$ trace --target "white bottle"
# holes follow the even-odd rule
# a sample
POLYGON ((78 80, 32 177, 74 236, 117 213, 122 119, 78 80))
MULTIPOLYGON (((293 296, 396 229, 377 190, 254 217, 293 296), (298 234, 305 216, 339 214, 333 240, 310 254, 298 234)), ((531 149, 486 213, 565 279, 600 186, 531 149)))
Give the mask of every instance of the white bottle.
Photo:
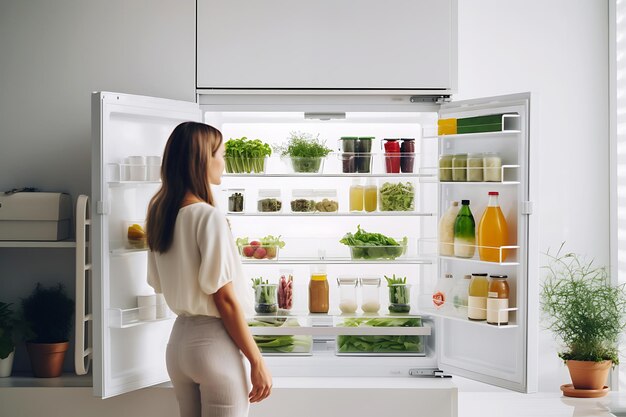
POLYGON ((469 290, 469 286, 471 279, 471 275, 466 275, 461 279, 456 281, 454 284, 451 292, 449 301, 450 301, 452 309, 455 315, 461 317, 467 317, 467 311, 469 290))
POLYGON ((454 282, 452 274, 446 273, 443 278, 439 279, 436 286, 432 296, 433 305, 437 310, 446 311, 450 310, 450 298, 451 292, 454 282))
POLYGON ((439 224, 439 252, 440 256, 454 256, 454 226, 456 218, 460 209, 458 201, 453 201, 448 209, 441 218, 439 224))

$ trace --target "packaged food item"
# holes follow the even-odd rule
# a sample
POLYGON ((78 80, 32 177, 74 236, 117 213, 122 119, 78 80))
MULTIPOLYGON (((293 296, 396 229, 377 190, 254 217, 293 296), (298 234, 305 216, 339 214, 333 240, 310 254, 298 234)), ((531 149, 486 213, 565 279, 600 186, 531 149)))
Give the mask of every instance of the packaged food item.
POLYGON ((469 287, 468 302, 468 319, 479 321, 486 320, 487 316, 487 300, 489 285, 486 273, 473 273, 472 276, 469 287))
POLYGON ((484 181, 489 182, 502 182, 502 161, 500 157, 497 153, 483 153, 483 173, 484 181))
POLYGON ((293 306, 293 275, 291 270, 280 270, 281 275, 279 280, 278 289, 278 308, 285 310, 290 310, 293 306))
POLYGON ((400 150, 401 152, 401 161, 400 166, 401 172, 406 173, 414 173, 415 151, 415 139, 411 138, 403 138, 402 141, 400 150))
MULTIPOLYGON (((310 355, 313 343, 312 336, 308 335, 253 335, 253 338, 262 354, 279 355, 310 355)), ((299 319, 291 317, 258 317, 254 320, 247 321, 250 327, 296 328, 301 326, 299 319)))
POLYGON ((264 281, 261 277, 252 279, 252 283, 255 293, 255 311, 260 314, 268 314, 277 312, 278 305, 277 304, 277 284, 269 284, 267 279, 264 281))
POLYGON ((377 207, 378 188, 373 178, 369 178, 366 180, 366 184, 364 188, 364 210, 367 212, 372 212, 376 211, 377 207))
POLYGON ((399 139, 384 139, 385 161, 386 173, 400 173, 401 151, 399 139))
POLYGON ((462 206, 455 221, 454 230, 454 254, 456 257, 467 258, 472 258, 475 253, 476 240, 475 227, 475 222, 469 206, 471 202, 468 200, 462 200, 462 206))
POLYGON ((452 310, 455 315, 462 317, 467 317, 468 312, 467 311, 468 306, 469 286, 471 281, 472 275, 466 275, 461 279, 456 281, 453 286, 450 297, 452 310))
POLYGON ((452 181, 457 182, 467 182, 467 154, 454 154, 452 162, 452 181))
POLYGON ((432 297, 433 304, 436 309, 441 310, 448 310, 450 297, 450 293, 454 282, 452 274, 446 273, 443 279, 440 278, 437 283, 434 291, 432 297))
POLYGON ((454 256, 454 228, 457 216, 460 209, 458 201, 453 201, 440 220, 439 225, 439 252, 440 256, 454 256))
POLYGON ((472 153, 467 155, 467 181, 472 182, 483 182, 483 153, 472 153))
POLYGON ((509 286, 507 280, 507 275, 490 275, 489 287, 486 306, 487 310, 487 323, 495 325, 506 325, 509 321, 509 310, 505 310, 509 308, 509 286))
POLYGON ((448 154, 442 154, 439 158, 439 181, 444 182, 451 182, 453 179, 452 168, 452 164, 454 155, 448 154))
POLYGON ((309 285, 309 313, 328 313, 329 307, 329 285, 328 285, 326 269, 325 265, 314 265, 310 266, 311 274, 309 285))
POLYGON ((358 282, 357 278, 351 277, 337 277, 337 282, 339 290, 339 308, 343 314, 352 314, 356 312, 357 308, 357 288, 358 282))
POLYGON ((316 203, 314 199, 314 191, 311 189, 294 189, 292 192, 292 198, 290 204, 292 212, 312 212, 316 210, 316 203))
POLYGON ((478 227, 478 244, 479 256, 481 260, 491 262, 503 262, 507 259, 508 254, 506 249, 499 249, 503 246, 507 246, 509 241, 508 234, 508 225, 499 205, 498 198, 499 192, 489 192, 489 203, 483 214, 478 227))
POLYGON ((147 237, 146 233, 144 229, 145 222, 137 220, 138 221, 128 221, 124 223, 125 230, 127 237, 127 247, 130 249, 148 249, 147 241, 147 237))
POLYGON ((233 213, 240 213, 244 211, 244 197, 245 189, 229 189, 228 192, 229 196, 228 197, 228 212, 233 213))
POLYGON ((355 178, 352 182, 350 189, 350 211, 363 211, 364 205, 364 188, 361 184, 360 180, 355 178))
POLYGON ((457 133, 461 134, 472 133, 495 132, 503 130, 503 115, 508 113, 502 113, 500 114, 496 114, 461 118, 457 119, 457 133))
POLYGON ((334 189, 322 189, 318 190, 314 190, 313 194, 313 198, 315 201, 315 210, 319 212, 337 212, 339 207, 337 196, 337 191, 334 189))
POLYGON ((281 236, 268 235, 257 240, 250 241, 248 237, 236 238, 236 244, 239 249, 240 254, 244 259, 265 260, 270 260, 277 259, 279 254, 279 250, 285 246, 285 242, 281 240, 281 236))
POLYGON ((398 278, 394 274, 392 278, 385 276, 386 281, 387 280, 389 292, 389 306, 388 308, 391 313, 410 313, 410 285, 406 284, 406 277, 398 278))
POLYGON ((438 122, 438 135, 442 135, 455 134, 457 133, 457 119, 455 118, 449 118, 447 119, 439 119, 438 122))
POLYGON ((376 139, 373 137, 359 137, 357 142, 356 149, 356 172, 361 173, 367 173, 371 172, 371 158, 372 160, 371 152, 373 140, 376 139))
POLYGON ((415 188, 412 182, 396 182, 386 181, 382 180, 379 189, 379 207, 380 211, 413 211, 415 202, 415 188))
POLYGON ((260 212, 277 212, 281 211, 282 207, 281 193, 280 189, 261 189, 258 191, 257 210, 260 212))
POLYGON ((360 279, 361 287, 362 291, 361 296, 362 300, 361 309, 364 313, 377 313, 380 308, 380 285, 381 279, 378 277, 364 278, 366 277, 360 279))

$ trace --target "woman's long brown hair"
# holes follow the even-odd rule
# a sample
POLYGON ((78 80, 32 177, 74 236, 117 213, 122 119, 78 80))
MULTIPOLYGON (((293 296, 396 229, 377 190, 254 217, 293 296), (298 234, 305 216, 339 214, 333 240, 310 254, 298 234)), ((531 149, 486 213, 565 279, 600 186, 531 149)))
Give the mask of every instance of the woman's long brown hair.
POLYGON ((185 196, 188 191, 207 203, 213 205, 214 201, 211 193, 208 172, 212 157, 219 148, 222 141, 222 133, 214 127, 202 123, 192 122, 185 122, 178 125, 170 135, 165 148, 161 170, 162 186, 151 200, 148 209, 146 225, 147 242, 150 250, 160 253, 167 253, 173 242, 174 228, 177 215, 185 196))

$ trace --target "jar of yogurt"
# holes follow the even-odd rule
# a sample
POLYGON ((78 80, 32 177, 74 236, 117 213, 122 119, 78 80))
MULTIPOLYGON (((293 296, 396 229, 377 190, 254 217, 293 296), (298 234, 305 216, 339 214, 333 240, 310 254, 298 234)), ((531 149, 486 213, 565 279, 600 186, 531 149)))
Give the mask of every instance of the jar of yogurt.
POLYGON ((502 182, 502 161, 500 157, 497 153, 483 153, 483 171, 484 181, 489 182, 502 182))

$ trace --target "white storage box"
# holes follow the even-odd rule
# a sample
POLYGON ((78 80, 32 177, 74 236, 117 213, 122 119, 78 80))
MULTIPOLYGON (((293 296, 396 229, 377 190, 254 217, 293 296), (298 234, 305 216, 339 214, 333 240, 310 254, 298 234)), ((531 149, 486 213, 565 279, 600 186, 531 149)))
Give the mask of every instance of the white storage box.
POLYGON ((71 198, 68 194, 60 193, 30 192, 20 192, 9 195, 0 194, 0 240, 21 241, 53 241, 69 239, 70 234, 70 225, 72 214, 71 198))

